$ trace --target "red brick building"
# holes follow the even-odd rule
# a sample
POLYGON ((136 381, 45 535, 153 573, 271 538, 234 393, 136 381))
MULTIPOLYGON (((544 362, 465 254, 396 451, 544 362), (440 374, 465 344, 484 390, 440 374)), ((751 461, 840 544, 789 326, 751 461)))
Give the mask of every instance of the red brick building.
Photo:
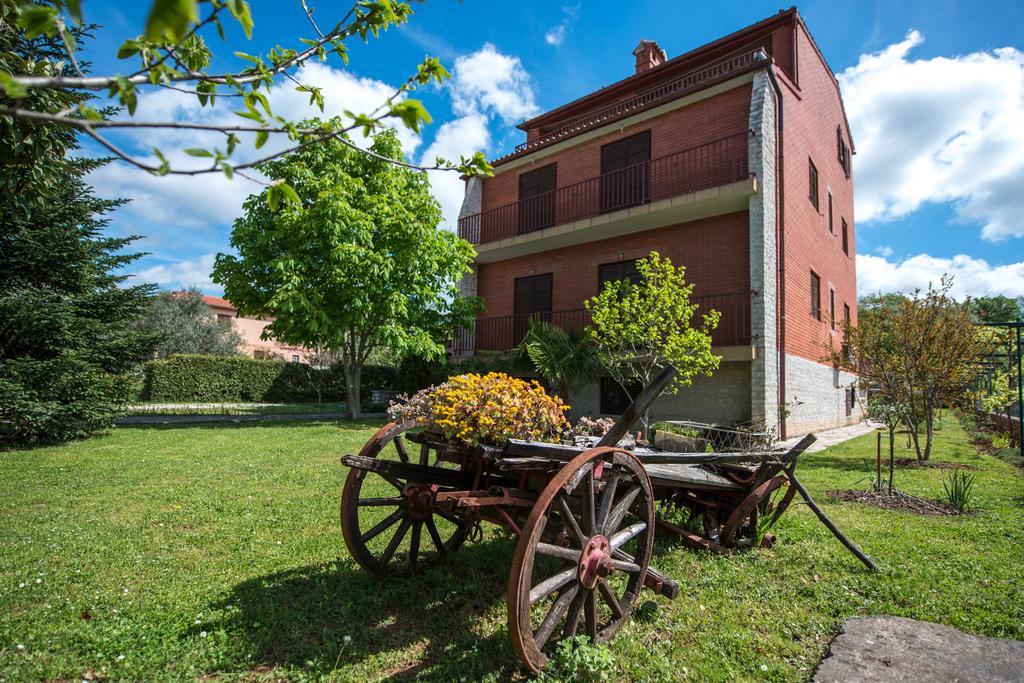
MULTIPOLYGON (((793 434, 859 420, 851 378, 823 361, 830 343, 840 344, 842 318, 857 319, 851 135, 836 80, 795 7, 670 60, 653 41, 642 40, 635 51, 635 74, 519 125, 527 139, 514 152, 494 161, 495 177, 468 179, 458 232, 477 246, 476 269, 463 283, 464 293, 482 296, 487 308, 456 344, 458 354, 504 351, 518 343, 532 315, 566 326, 587 324, 583 301, 596 294, 605 280, 635 276, 635 260, 655 250, 684 266, 698 304, 723 313, 713 344, 724 360, 714 377, 658 402, 654 416, 735 423, 764 418, 793 434)), ((608 380, 579 394, 573 410, 581 414, 612 414, 622 410, 623 392, 608 380)))

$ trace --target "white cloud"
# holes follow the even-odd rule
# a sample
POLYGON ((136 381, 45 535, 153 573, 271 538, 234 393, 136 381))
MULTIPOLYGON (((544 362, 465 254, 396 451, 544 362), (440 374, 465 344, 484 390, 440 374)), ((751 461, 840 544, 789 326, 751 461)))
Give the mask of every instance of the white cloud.
MULTIPOLYGON (((431 145, 424 151, 421 163, 430 166, 438 156, 451 161, 458 161, 461 155, 488 148, 490 137, 486 118, 479 114, 470 114, 443 124, 439 129, 431 145)), ((464 193, 464 182, 457 173, 450 171, 430 171, 430 180, 433 193, 440 203, 443 211, 443 225, 455 231, 464 193)))
POLYGON ((547 31, 544 36, 544 40, 548 45, 556 47, 562 44, 566 36, 571 23, 575 18, 582 5, 562 7, 562 11, 565 15, 561 22, 547 31))
POLYGON ((457 58, 453 69, 453 77, 449 84, 455 113, 461 116, 482 113, 493 113, 500 117, 505 124, 516 123, 539 112, 530 79, 519 58, 502 54, 491 43, 487 43, 474 53, 457 58))
POLYGON ((890 261, 884 257, 862 254, 857 256, 858 291, 862 295, 883 292, 905 292, 927 288, 930 283, 937 286, 942 276, 946 274, 953 276, 952 295, 960 300, 966 296, 989 296, 1004 295, 1010 297, 1024 296, 1024 262, 994 266, 984 260, 961 254, 948 258, 938 258, 923 253, 898 261, 890 261))
POLYGON ((132 276, 134 282, 145 283, 154 283, 165 289, 180 289, 195 286, 205 292, 222 292, 221 288, 212 281, 211 276, 215 255, 211 253, 192 259, 154 266, 137 271, 132 276))
POLYGON ((544 37, 546 44, 553 46, 560 46, 565 38, 567 27, 565 23, 561 23, 545 33, 544 37))
POLYGON ((894 251, 891 247, 887 246, 879 246, 874 249, 875 252, 886 258, 892 255, 894 251))
POLYGON ((905 216, 927 202, 954 202, 960 218, 982 222, 982 237, 992 241, 1024 235, 1024 101, 1024 53, 1011 47, 953 57, 911 58, 909 53, 923 42, 923 35, 911 30, 904 40, 874 54, 862 55, 858 63, 838 75, 856 144, 856 207, 859 220, 889 220, 905 216))

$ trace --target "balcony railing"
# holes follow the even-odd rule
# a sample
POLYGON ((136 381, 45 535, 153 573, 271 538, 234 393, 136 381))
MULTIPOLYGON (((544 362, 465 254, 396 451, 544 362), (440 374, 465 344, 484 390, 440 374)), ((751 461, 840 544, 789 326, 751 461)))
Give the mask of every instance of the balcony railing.
POLYGON ((604 174, 542 194, 461 218, 459 222, 459 235, 473 244, 486 243, 585 218, 741 180, 748 178, 748 137, 752 133, 745 131, 665 156, 604 174))
POLYGON ((713 84, 734 77, 759 65, 755 57, 756 49, 722 59, 722 60, 640 93, 630 98, 587 113, 516 147, 515 153, 536 149, 596 126, 602 125, 681 96, 703 89, 713 84))
MULTIPOLYGON (((535 313, 531 315, 515 315, 478 318, 472 328, 461 330, 453 341, 452 349, 456 355, 478 351, 506 351, 518 345, 527 331, 531 319, 549 322, 563 329, 575 328, 582 331, 591 321, 590 313, 584 309, 567 310, 535 313)), ((721 314, 718 327, 711 333, 714 346, 750 345, 751 341, 751 291, 740 292, 693 297, 693 301, 698 304, 698 317, 694 322, 695 326, 702 324, 702 311, 717 310, 721 314)))

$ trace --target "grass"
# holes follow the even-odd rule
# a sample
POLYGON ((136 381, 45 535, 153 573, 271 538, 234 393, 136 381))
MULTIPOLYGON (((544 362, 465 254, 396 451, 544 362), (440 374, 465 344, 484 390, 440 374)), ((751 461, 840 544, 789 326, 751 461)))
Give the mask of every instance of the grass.
MULTIPOLYGON (((0 453, 0 680, 77 679, 87 674, 121 680, 377 680, 392 677, 438 680, 501 680, 524 676, 506 637, 504 596, 512 545, 492 528, 480 544, 467 543, 452 565, 423 572, 418 578, 381 583, 366 576, 347 556, 336 516, 343 471, 337 457, 355 451, 371 433, 372 423, 244 423, 227 427, 119 428, 104 436, 68 446, 0 453)), ((774 549, 724 558, 689 552, 662 536, 654 564, 683 583, 683 594, 673 603, 655 597, 658 608, 627 624, 612 646, 616 677, 626 680, 807 679, 845 618, 855 615, 890 614, 944 623, 974 634, 1024 639, 1024 601, 1013 598, 1024 584, 1024 478, 1009 465, 975 451, 955 417, 944 416, 934 457, 975 466, 975 514, 956 517, 924 517, 824 499, 826 489, 868 487, 867 462, 874 457, 874 434, 802 458, 801 478, 830 516, 884 568, 880 575, 866 572, 801 505, 795 505, 773 530, 780 539, 774 549)), ((942 472, 934 469, 896 470, 896 487, 929 499, 942 497, 942 472)))

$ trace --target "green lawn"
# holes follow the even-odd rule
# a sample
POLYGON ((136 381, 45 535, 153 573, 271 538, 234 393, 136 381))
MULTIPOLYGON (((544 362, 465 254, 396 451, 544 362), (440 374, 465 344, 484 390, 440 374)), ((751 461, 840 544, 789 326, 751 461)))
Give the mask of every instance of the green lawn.
MULTIPOLYGON (((363 574, 347 556, 336 516, 343 471, 337 457, 356 450, 371 432, 372 424, 245 423, 228 427, 122 428, 84 443, 0 455, 0 680, 72 679, 90 672, 113 679, 298 679, 375 680, 391 676, 446 680, 504 679, 523 675, 506 637, 504 596, 512 546, 495 531, 459 551, 457 562, 408 580, 381 583, 363 574)), ((975 465, 978 513, 960 518, 920 517, 825 500, 824 490, 867 486, 864 461, 874 455, 873 434, 802 459, 801 478, 836 522, 884 568, 879 576, 866 572, 802 506, 794 506, 775 530, 780 540, 774 549, 727 558, 691 553, 662 538, 654 564, 683 583, 685 593, 673 603, 655 597, 660 608, 649 619, 632 621, 612 645, 620 679, 642 680, 766 678, 808 678, 843 619, 851 615, 884 613, 940 622, 977 634, 1024 639, 1024 478, 1007 464, 975 453, 954 417, 945 416, 935 457, 975 465)), ((927 497, 942 495, 940 471, 898 470, 896 483, 904 491, 927 497)))

